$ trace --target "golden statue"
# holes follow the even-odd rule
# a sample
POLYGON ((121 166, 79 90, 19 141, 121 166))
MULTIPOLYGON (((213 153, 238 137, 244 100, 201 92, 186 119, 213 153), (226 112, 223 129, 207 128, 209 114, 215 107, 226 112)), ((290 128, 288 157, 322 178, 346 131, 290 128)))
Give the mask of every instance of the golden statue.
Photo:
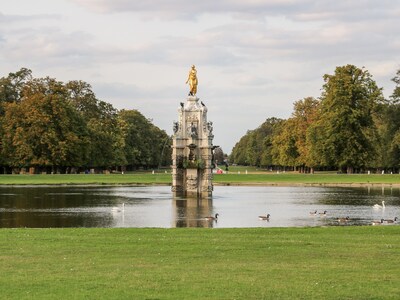
POLYGON ((198 80, 197 77, 197 70, 196 70, 194 65, 192 65, 191 69, 189 72, 188 78, 186 82, 186 84, 189 83, 190 89, 189 96, 192 96, 196 95, 197 91, 198 80))

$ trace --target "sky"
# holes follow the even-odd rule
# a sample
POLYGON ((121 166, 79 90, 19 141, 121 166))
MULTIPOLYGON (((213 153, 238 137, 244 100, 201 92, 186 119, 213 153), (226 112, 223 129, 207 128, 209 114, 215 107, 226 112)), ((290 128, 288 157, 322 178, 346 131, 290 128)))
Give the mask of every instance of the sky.
POLYGON ((336 67, 351 64, 367 69, 387 97, 391 95, 395 86, 391 80, 400 68, 400 0, 318 0, 206 0, 198 1, 176 0, 153 0, 139 1, 117 0, 0 0, 0 78, 25 67, 31 69, 34 77, 51 77, 61 81, 82 80, 90 84, 98 99, 111 103, 116 109, 136 109, 171 136, 173 124, 178 118, 179 103, 185 101, 190 87, 185 83, 191 66, 196 66, 199 83, 197 95, 208 107, 208 120, 213 122, 214 144, 221 146, 224 152, 229 154, 234 146, 247 131, 255 129, 270 117, 289 119, 293 111, 293 103, 307 97, 318 98, 321 94, 324 74, 334 74, 336 67))

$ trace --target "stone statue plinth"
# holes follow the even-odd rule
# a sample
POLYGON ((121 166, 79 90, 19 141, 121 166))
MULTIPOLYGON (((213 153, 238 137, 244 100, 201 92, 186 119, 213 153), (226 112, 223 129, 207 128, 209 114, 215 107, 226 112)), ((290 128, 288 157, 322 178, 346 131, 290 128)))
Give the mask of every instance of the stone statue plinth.
POLYGON ((212 143, 213 137, 213 132, 212 122, 207 122, 207 108, 204 103, 200 102, 198 97, 189 95, 186 100, 186 104, 182 102, 178 110, 178 121, 174 122, 173 130, 172 173, 173 178, 172 187, 173 194, 191 197, 196 197, 211 196, 213 189, 212 179, 213 179, 212 171, 213 167, 213 147, 212 143))

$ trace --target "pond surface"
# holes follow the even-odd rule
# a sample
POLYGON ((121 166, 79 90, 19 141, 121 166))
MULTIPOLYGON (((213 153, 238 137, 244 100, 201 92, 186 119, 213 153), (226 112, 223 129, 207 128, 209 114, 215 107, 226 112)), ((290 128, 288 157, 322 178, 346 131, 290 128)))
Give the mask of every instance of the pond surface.
POLYGON ((212 199, 186 199, 173 197, 170 186, 11 186, 0 186, 0 227, 5 228, 31 227, 36 228, 65 227, 159 227, 163 228, 182 227, 210 227, 221 228, 244 227, 290 227, 352 225, 371 225, 372 220, 400 218, 400 189, 387 187, 383 188, 362 187, 358 188, 332 187, 251 187, 215 186, 212 199), (219 213, 218 221, 206 220, 205 217, 219 213), (374 209, 372 205, 381 203, 385 200, 385 208, 374 209), (259 220, 258 215, 271 215, 269 220, 259 220), (350 220, 346 222, 338 222, 337 218, 343 218, 348 216, 350 220), (320 215, 324 210, 328 211, 324 217, 320 215), (310 212, 316 210, 317 214, 312 216, 310 212))

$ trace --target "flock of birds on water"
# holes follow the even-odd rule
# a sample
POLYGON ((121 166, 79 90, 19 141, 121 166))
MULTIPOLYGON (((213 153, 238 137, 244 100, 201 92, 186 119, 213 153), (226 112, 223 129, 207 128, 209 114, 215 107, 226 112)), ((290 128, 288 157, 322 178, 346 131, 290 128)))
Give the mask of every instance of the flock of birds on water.
MULTIPOLYGON (((372 220, 371 225, 395 224, 396 224, 398 219, 399 218, 395 217, 393 218, 395 219, 388 219, 372 220)), ((309 212, 310 216, 315 216, 326 217, 328 216, 328 212, 329 211, 325 210, 323 212, 319 212, 316 210, 309 212)), ((345 216, 347 217, 341 217, 336 219, 336 221, 340 224, 345 224, 351 220, 349 216, 345 216)), ((382 201, 382 205, 378 204, 373 205, 372 208, 376 210, 384 210, 385 208, 385 201, 382 201)), ((208 216, 203 219, 205 219, 209 221, 217 221, 218 219, 219 214, 217 213, 213 216, 208 216)), ((265 221, 269 221, 271 216, 270 214, 265 214, 267 215, 262 215, 258 216, 259 220, 265 221)))
MULTIPOLYGON (((386 219, 382 218, 379 220, 373 220, 370 225, 373 225, 396 224, 399 218, 395 217, 392 219, 386 219)), ((310 216, 314 216, 327 217, 328 215, 328 211, 326 210, 322 211, 324 212, 319 212, 317 210, 309 212, 310 216)), ((349 218, 351 217, 347 216, 345 217, 341 217, 336 219, 336 221, 340 224, 344 224, 352 220, 349 218)), ((124 212, 125 206, 125 202, 124 204, 123 202, 121 207, 112 207, 112 212, 115 213, 120 212, 124 212)), ((213 221, 217 222, 219 215, 219 213, 217 213, 213 216, 207 216, 203 218, 208 221, 213 221)), ((382 201, 382 205, 378 204, 373 205, 372 208, 375 210, 384 210, 385 208, 385 201, 382 201)), ((264 221, 269 221, 271 216, 270 214, 265 214, 267 215, 262 215, 258 216, 258 219, 264 221)))
MULTIPOLYGON (((395 217, 393 218, 395 219, 386 219, 382 218, 379 220, 372 220, 371 225, 395 224, 396 224, 398 219, 399 218, 395 217)), ((322 211, 324 212, 319 212, 317 210, 309 212, 310 216, 317 216, 324 217, 328 216, 328 211, 326 210, 322 211)), ((347 216, 345 217, 341 217, 336 219, 336 221, 340 224, 344 224, 352 220, 349 218, 351 217, 347 216)), ((372 208, 375 210, 384 210, 385 208, 385 201, 382 201, 382 205, 378 204, 373 205, 372 208)), ((265 220, 269 221, 270 217, 270 213, 265 216, 259 216, 260 221, 261 220, 265 220)))

